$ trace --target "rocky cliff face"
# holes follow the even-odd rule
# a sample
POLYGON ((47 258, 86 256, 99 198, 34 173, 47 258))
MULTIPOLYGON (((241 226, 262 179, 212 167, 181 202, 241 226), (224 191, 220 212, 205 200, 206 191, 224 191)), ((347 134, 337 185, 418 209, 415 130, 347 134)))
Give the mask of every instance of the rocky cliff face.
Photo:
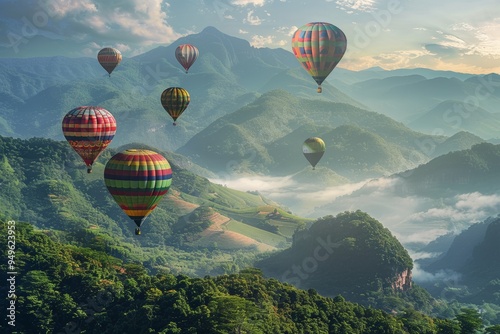
POLYGON ((394 291, 398 292, 401 291, 406 291, 410 289, 412 285, 412 272, 410 269, 406 269, 398 275, 397 275, 395 279, 392 283, 391 285, 394 291))

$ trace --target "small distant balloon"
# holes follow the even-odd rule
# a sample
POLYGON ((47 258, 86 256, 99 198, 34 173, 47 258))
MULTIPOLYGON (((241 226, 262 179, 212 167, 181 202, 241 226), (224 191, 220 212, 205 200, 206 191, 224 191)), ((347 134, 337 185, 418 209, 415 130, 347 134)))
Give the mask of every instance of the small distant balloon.
POLYGON ((325 150, 325 145, 324 141, 320 138, 316 137, 312 137, 305 140, 302 146, 304 156, 309 162, 313 168, 313 170, 324 154, 325 150))
POLYGON ((175 127, 177 118, 181 115, 188 106, 190 102, 190 97, 189 93, 185 89, 178 87, 170 87, 163 91, 161 98, 161 103, 163 107, 172 118, 175 122, 173 124, 175 127))
POLYGON ((111 142, 116 132, 116 121, 112 114, 104 108, 93 106, 80 106, 68 112, 63 119, 62 124, 62 130, 65 137, 68 142, 84 161, 87 167, 87 172, 91 173, 93 163, 101 153, 111 142))
POLYGON ((151 150, 135 149, 128 149, 113 156, 106 165, 104 172, 104 179, 106 187, 114 199, 123 211, 134 221, 137 226, 135 231, 136 235, 142 234, 140 228, 147 216, 155 209, 162 198, 168 191, 171 185, 172 177, 172 171, 169 162, 160 154, 151 150))
POLYGON ((198 49, 194 46, 190 44, 182 44, 177 47, 175 51, 175 56, 178 61, 183 67, 184 68, 186 73, 188 73, 189 68, 191 67, 196 60, 199 55, 199 53, 198 49))
POLYGON ((318 85, 318 93, 322 92, 321 84, 341 60, 347 48, 347 40, 345 35, 342 30, 332 24, 324 22, 313 22, 302 26, 293 34, 292 41, 292 50, 295 56, 304 68, 312 77, 318 85))
POLYGON ((101 66, 108 72, 109 76, 110 76, 112 72, 121 61, 122 60, 122 56, 120 51, 114 48, 110 47, 106 47, 99 51, 97 58, 101 66))

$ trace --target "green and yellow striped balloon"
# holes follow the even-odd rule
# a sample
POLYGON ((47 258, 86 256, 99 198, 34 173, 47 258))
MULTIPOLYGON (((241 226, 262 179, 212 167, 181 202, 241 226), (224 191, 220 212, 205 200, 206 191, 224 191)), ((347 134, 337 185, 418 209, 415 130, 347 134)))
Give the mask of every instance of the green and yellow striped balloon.
POLYGON ((174 121, 173 125, 175 126, 177 118, 181 115, 188 106, 190 102, 190 97, 189 93, 185 89, 178 87, 170 87, 163 91, 161 98, 161 103, 164 108, 174 121))
POLYGON ((106 165, 104 173, 105 184, 108 190, 118 204, 122 209, 137 225, 136 234, 140 234, 140 227, 148 215, 154 210, 161 199, 168 191, 171 185, 172 171, 169 162, 160 154, 150 150, 134 149, 128 149, 113 156, 106 165))

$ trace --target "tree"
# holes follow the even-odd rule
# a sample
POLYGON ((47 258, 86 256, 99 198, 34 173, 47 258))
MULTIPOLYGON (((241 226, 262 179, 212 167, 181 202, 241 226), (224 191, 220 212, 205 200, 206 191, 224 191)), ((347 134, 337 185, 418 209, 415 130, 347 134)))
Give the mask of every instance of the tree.
POLYGON ((413 309, 406 309, 399 317, 402 321, 404 325, 406 330, 411 333, 415 333, 424 334, 424 333, 431 334, 435 333, 436 327, 430 318, 421 313, 420 313, 413 309))
POLYGON ((474 309, 466 308, 461 309, 461 313, 456 316, 457 321, 460 323, 461 333, 464 334, 474 334, 478 330, 482 328, 482 320, 480 315, 478 311, 474 309))
POLYGON ((437 328, 437 333, 440 334, 459 334, 461 333, 460 324, 454 320, 442 319, 435 319, 435 323, 437 328))
POLYGON ((261 322, 255 317, 258 316, 259 310, 255 304, 238 296, 220 296, 210 303, 209 307, 212 315, 212 319, 214 322, 214 328, 230 333, 246 333, 251 329, 255 330, 254 325, 257 325, 261 322))
POLYGON ((488 327, 485 329, 485 333, 488 334, 500 334, 500 325, 495 325, 493 326, 488 327))

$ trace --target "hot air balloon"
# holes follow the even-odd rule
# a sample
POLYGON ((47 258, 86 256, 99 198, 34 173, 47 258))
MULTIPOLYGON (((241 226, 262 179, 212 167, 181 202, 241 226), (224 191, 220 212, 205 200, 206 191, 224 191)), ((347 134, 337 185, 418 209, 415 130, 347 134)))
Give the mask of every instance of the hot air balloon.
POLYGON ((322 157, 325 151, 325 145, 324 141, 320 138, 316 137, 312 137, 305 140, 302 147, 304 156, 310 163, 314 170, 316 165, 322 157))
POLYGON ((300 63, 318 84, 318 93, 322 92, 321 84, 336 66, 342 58, 346 50, 347 44, 346 36, 339 28, 332 24, 323 22, 312 22, 301 27, 293 34, 292 41, 292 51, 300 63))
POLYGON ((175 51, 175 56, 178 61, 184 68, 186 73, 188 73, 189 68, 191 67, 196 60, 199 54, 199 53, 198 49, 194 46, 189 44, 182 44, 177 47, 175 51))
POLYGON ((106 187, 116 202, 129 217, 134 221, 137 226, 135 232, 137 236, 141 233, 140 228, 147 216, 154 210, 161 199, 168 191, 171 185, 172 171, 169 162, 160 154, 150 150, 136 149, 128 149, 113 156, 106 165, 104 172, 104 178, 106 187))
POLYGON ((111 73, 115 68, 121 61, 122 60, 122 56, 120 51, 114 48, 110 47, 106 47, 99 51, 97 58, 101 66, 108 72, 108 73, 110 77, 111 73))
POLYGON ((93 163, 104 149, 110 144, 116 132, 116 121, 112 114, 104 108, 93 106, 80 106, 68 112, 65 116, 62 122, 62 130, 66 139, 73 148, 80 156, 86 164, 88 173, 91 173, 93 163))
POLYGON ((161 98, 161 103, 164 108, 174 121, 173 125, 175 126, 177 118, 181 115, 188 106, 190 102, 190 96, 188 92, 184 89, 179 87, 170 87, 163 91, 161 98))

